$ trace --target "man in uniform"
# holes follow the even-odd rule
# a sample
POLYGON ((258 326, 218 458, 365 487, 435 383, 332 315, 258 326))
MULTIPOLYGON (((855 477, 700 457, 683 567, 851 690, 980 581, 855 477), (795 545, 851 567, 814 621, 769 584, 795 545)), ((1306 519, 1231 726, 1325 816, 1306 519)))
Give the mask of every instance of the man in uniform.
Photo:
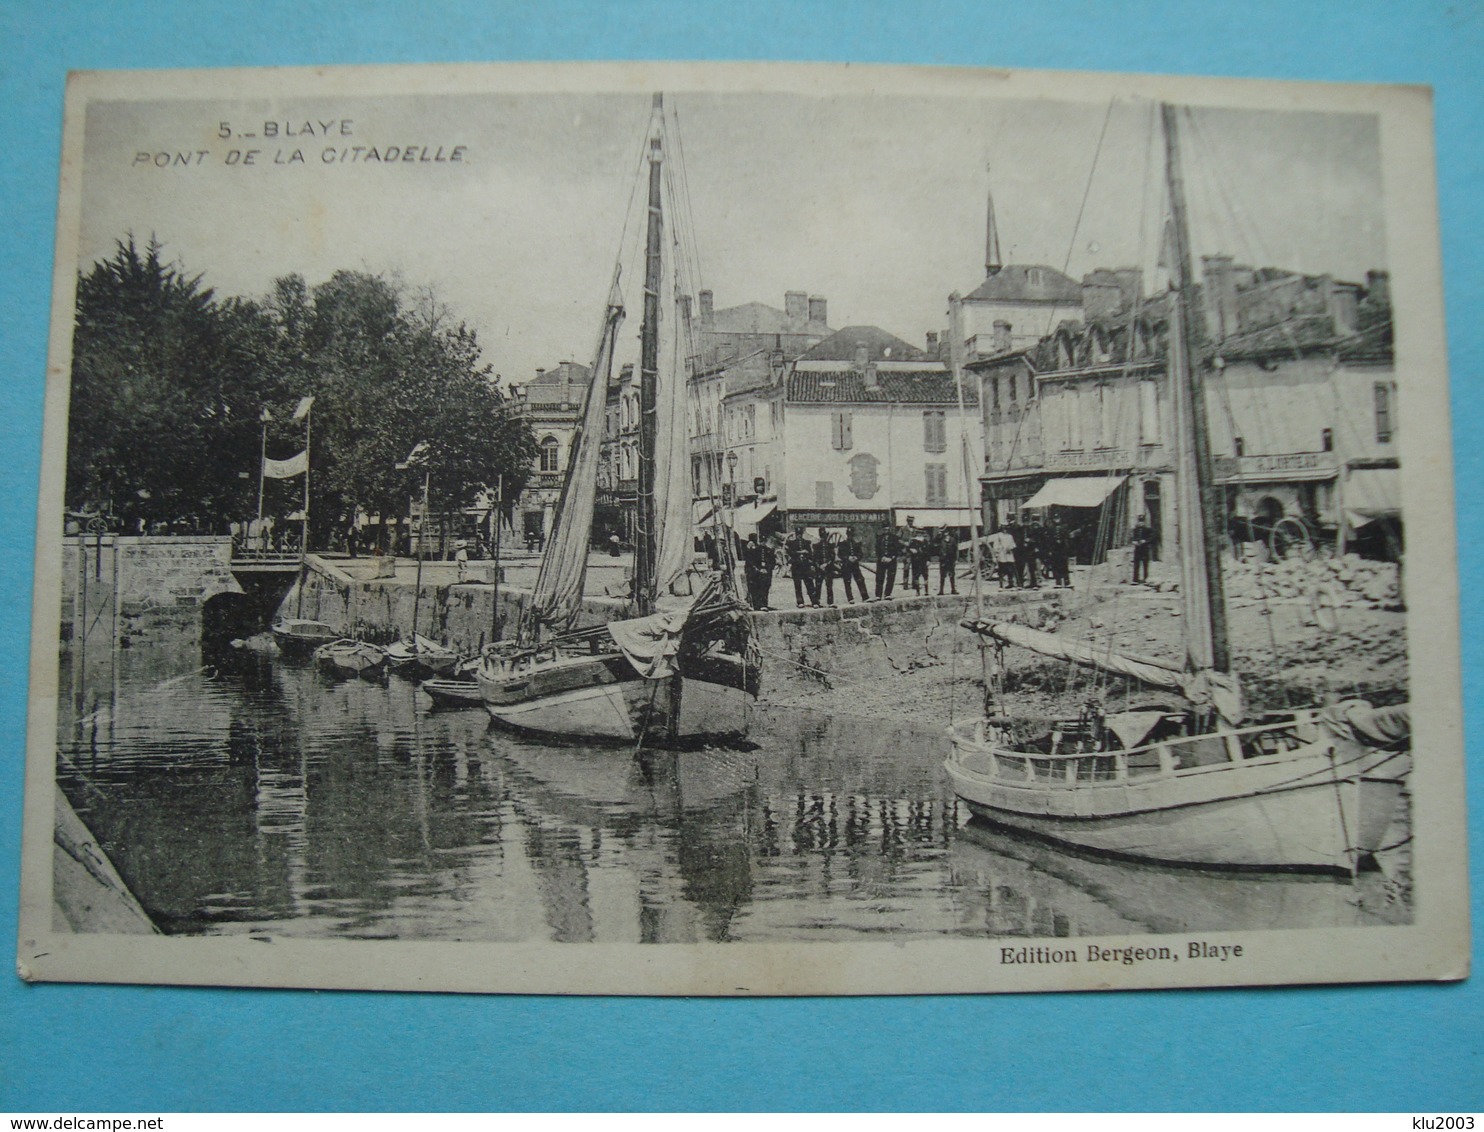
POLYGON ((992 564, 1001 589, 1015 588, 1015 557, 1016 541, 1009 526, 1002 526, 985 540, 992 564))
POLYGON ((945 526, 939 532, 936 548, 939 570, 939 585, 938 594, 943 596, 945 583, 951 586, 951 592, 957 595, 956 572, 959 555, 959 540, 953 528, 945 526))
POLYGON ((836 549, 826 528, 820 526, 818 530, 819 538, 814 547, 814 556, 816 568, 815 599, 814 603, 817 608, 820 604, 819 597, 822 589, 826 598, 826 604, 830 607, 835 607, 833 584, 838 572, 836 549))
POLYGON ((926 594, 929 590, 928 576, 929 560, 933 553, 931 541, 926 531, 916 530, 906 549, 911 568, 911 582, 914 593, 926 594))
POLYGON ((905 525, 898 531, 900 545, 902 568, 901 586, 905 590, 913 581, 913 569, 910 549, 914 540, 918 534, 914 517, 908 516, 905 521, 905 525))
POLYGON ((1029 521, 1012 527, 1016 543, 1014 559, 1016 582, 1017 587, 1039 588, 1037 561, 1039 546, 1038 531, 1029 521))
POLYGON ((766 599, 761 582, 761 578, 764 572, 764 549, 755 533, 750 534, 742 549, 742 561, 749 604, 753 610, 763 610, 766 606, 766 599))
POLYGON ((862 603, 869 599, 860 565, 863 547, 850 530, 836 548, 836 557, 848 604, 854 604, 852 585, 858 586, 862 603))
POLYGON ((891 599, 896 579, 896 568, 900 550, 900 542, 896 533, 889 525, 883 524, 880 529, 878 540, 878 556, 874 592, 874 600, 878 601, 891 599))
POLYGON ((803 528, 799 528, 791 537, 786 547, 793 581, 797 607, 818 606, 818 585, 814 567, 813 548, 805 536, 803 528))
POLYGON ((1147 582, 1149 566, 1152 551, 1153 533, 1148 524, 1146 516, 1140 515, 1132 532, 1133 557, 1132 584, 1147 582))

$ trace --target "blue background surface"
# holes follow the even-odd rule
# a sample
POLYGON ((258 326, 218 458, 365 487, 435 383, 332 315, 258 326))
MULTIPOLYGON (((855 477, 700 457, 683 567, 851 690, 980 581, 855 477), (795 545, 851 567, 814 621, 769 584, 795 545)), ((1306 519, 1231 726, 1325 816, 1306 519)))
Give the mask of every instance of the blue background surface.
MULTIPOLYGON (((1461 985, 896 999, 738 1001, 510 998, 27 985, 0 974, 0 1111, 598 1109, 1321 1109, 1443 1111, 1480 1106, 1484 1091, 1484 993, 1479 979, 1461 985)), ((501 2, 305 3, 301 0, 83 3, 9 0, 0 9, 0 194, 7 222, 0 234, 0 452, 0 656, 0 716, 9 724, 0 740, 0 951, 15 938, 32 551, 64 76, 68 69, 561 59, 783 59, 1137 71, 1430 84, 1435 88, 1463 582, 1464 693, 1471 704, 1480 689, 1482 571, 1470 553, 1481 533, 1480 466, 1481 255, 1484 5, 1465 2, 1135 2, 944 0, 903 3, 501 2)), ((1473 849, 1481 843, 1480 718, 1467 713, 1473 849)))

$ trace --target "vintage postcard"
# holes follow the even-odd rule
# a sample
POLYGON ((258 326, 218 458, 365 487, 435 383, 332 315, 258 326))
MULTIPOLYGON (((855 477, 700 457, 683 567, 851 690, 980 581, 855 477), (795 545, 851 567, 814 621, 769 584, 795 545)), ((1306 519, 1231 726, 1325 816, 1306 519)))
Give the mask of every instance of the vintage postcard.
POLYGON ((1468 934, 1456 564, 1430 93, 1411 88, 840 66, 623 64, 74 74, 67 95, 36 576, 19 971, 23 979, 544 993, 766 995, 1013 991, 1465 978, 1468 934))

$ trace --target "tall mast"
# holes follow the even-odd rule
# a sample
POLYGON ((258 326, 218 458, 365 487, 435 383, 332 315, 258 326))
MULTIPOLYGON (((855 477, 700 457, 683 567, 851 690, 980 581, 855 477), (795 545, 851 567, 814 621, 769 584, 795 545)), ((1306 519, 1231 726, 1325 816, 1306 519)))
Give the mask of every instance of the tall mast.
POLYGON ((1182 549, 1182 579, 1189 658, 1193 668, 1230 672, 1231 662, 1227 633, 1221 553, 1224 530, 1224 501, 1215 481, 1201 361, 1196 347, 1198 318, 1193 289, 1192 264, 1180 152, 1177 107, 1165 103, 1160 107, 1166 148, 1166 173, 1171 212, 1170 249, 1177 287, 1169 338, 1169 372, 1176 413, 1178 467, 1177 501, 1182 549))
POLYGON ((663 106, 661 93, 653 94, 653 116, 656 121, 656 133, 650 138, 648 216, 640 369, 640 433, 638 479, 638 527, 635 550, 634 575, 634 594, 639 614, 644 615, 653 611, 655 599, 655 573, 657 550, 655 522, 655 470, 660 301, 662 270, 663 219, 661 190, 663 155, 661 136, 663 106))

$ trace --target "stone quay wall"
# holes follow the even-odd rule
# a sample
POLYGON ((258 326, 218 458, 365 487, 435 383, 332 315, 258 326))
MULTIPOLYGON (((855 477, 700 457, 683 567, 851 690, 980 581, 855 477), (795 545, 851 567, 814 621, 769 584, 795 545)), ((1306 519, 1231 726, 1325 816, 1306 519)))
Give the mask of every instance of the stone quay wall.
MULTIPOLYGON (((767 700, 844 682, 886 679, 897 673, 949 663, 957 656, 977 665, 977 639, 959 624, 974 613, 972 595, 897 598, 893 601, 822 609, 778 610, 751 614, 763 654, 762 697, 767 700)), ((411 584, 363 576, 364 566, 348 572, 334 562, 311 557, 301 616, 325 622, 340 632, 380 643, 398 639, 411 632, 417 588, 411 584)), ((418 604, 418 632, 460 652, 472 654, 491 639, 493 585, 480 583, 423 586, 418 604)), ((984 597, 986 614, 1036 625, 1060 615, 1062 596, 1058 591, 989 591, 984 597)), ((598 624, 623 614, 623 602, 599 597, 586 599, 579 624, 598 624)), ((502 585, 499 592, 501 626, 514 625, 530 591, 502 585)), ((291 590, 280 608, 280 615, 295 616, 298 590, 291 590)))
POLYGON ((63 638, 69 638, 85 603, 89 622, 96 622, 101 610, 125 623, 144 624, 157 621, 199 624, 203 603, 217 594, 243 592, 231 571, 231 540, 229 536, 105 536, 68 536, 63 539, 61 621, 63 638))

